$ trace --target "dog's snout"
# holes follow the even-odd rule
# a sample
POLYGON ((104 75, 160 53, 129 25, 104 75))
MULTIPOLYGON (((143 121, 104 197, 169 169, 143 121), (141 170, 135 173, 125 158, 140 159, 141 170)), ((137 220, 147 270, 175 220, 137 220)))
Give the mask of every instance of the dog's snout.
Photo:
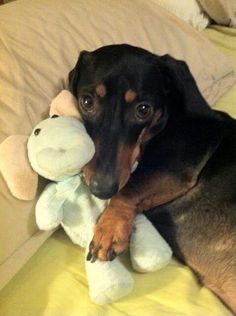
POLYGON ((93 194, 97 197, 101 199, 108 199, 110 198, 117 193, 119 185, 118 186, 118 181, 112 176, 110 175, 96 174, 91 178, 90 183, 90 185, 89 186, 92 193, 93 194))

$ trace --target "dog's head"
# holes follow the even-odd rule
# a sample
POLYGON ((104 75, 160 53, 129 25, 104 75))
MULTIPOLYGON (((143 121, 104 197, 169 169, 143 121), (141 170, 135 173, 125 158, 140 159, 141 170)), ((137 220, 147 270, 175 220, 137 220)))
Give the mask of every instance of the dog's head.
POLYGON ((96 152, 92 160, 85 168, 85 176, 93 194, 101 198, 109 198, 127 183, 134 163, 140 159, 140 155, 147 142, 155 135, 162 131, 166 124, 170 115, 177 115, 182 110, 185 97, 183 93, 185 89, 182 81, 186 71, 189 72, 185 63, 175 60, 167 55, 159 57, 143 49, 123 44, 125 45, 112 45, 103 47, 91 52, 82 52, 74 69, 69 73, 69 82, 71 91, 78 99, 79 110, 88 132, 95 144, 96 152))

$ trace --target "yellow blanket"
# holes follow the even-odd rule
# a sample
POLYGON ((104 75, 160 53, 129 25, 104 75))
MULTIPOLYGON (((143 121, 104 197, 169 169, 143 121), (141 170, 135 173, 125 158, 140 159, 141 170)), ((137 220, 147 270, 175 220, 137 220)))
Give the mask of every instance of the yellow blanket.
MULTIPOLYGON (((90 302, 88 292, 84 266, 84 250, 74 245, 62 231, 58 231, 50 238, 30 260, 12 281, 3 289, 0 299, 0 316, 111 316, 125 315, 134 316, 165 316, 169 315, 178 316, 227 316, 231 315, 215 296, 207 289, 198 285, 194 276, 189 269, 173 260, 167 267, 155 273, 141 274, 132 272, 135 282, 135 286, 133 292, 118 302, 104 306, 98 306, 90 302)), ((122 258, 128 268, 130 265, 127 256, 122 258)))
MULTIPOLYGON (((101 316, 109 315, 114 316, 118 315, 151 316, 179 315, 198 316, 224 316, 231 315, 213 294, 205 288, 198 285, 194 276, 189 269, 173 260, 167 267, 155 273, 141 274, 131 271, 135 281, 135 287, 132 293, 120 301, 107 306, 98 306, 90 302, 89 298, 84 266, 84 250, 74 245, 62 231, 58 231, 50 238, 30 260, 18 274, 3 290, 0 297, 0 316, 101 316)), ((122 258, 127 267, 130 267, 128 256, 122 258)))

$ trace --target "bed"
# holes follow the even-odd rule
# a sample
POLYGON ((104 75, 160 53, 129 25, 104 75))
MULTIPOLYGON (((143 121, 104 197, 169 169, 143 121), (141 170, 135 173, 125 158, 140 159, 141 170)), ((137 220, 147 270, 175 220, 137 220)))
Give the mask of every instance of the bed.
MULTIPOLYGON (((23 134, 28 135, 37 122, 48 115, 50 101, 66 84, 67 73, 72 67, 81 49, 90 50, 102 45, 117 42, 128 42, 138 46, 142 46, 159 54, 170 53, 176 57, 187 61, 195 77, 200 89, 212 107, 229 113, 236 118, 236 29, 212 24, 200 33, 174 16, 166 12, 153 1, 135 0, 136 4, 122 0, 109 2, 108 0, 94 1, 72 0, 65 4, 58 0, 19 0, 0 7, 0 143, 11 134, 23 134), (128 34, 126 29, 127 21, 131 21, 128 34)), ((79 315, 84 316, 127 315, 144 316, 165 315, 186 316, 228 316, 232 314, 209 290, 199 284, 190 269, 173 259, 169 265, 157 272, 145 274, 135 273, 131 267, 128 255, 123 255, 121 259, 132 274, 135 284, 133 292, 119 301, 109 305, 101 306, 90 303, 84 265, 84 250, 73 244, 62 230, 46 232, 39 231, 35 223, 34 212, 35 201, 20 201, 12 196, 2 176, 0 182, 0 316, 70 316, 79 315)), ((41 181, 39 192, 45 184, 41 181)))

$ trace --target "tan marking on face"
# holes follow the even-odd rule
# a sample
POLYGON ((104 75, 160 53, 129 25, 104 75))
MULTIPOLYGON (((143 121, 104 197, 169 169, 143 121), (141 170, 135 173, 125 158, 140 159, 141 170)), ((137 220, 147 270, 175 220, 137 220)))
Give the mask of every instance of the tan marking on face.
POLYGON ((162 114, 162 111, 160 110, 156 110, 154 114, 152 122, 150 128, 152 128, 156 123, 157 125, 157 123, 159 120, 162 114))
POLYGON ((90 182, 91 179, 93 175, 96 168, 96 163, 98 152, 98 144, 97 140, 94 140, 95 149, 95 153, 93 157, 83 168, 84 176, 86 184, 89 186, 90 182))
POLYGON ((126 102, 128 103, 132 103, 136 98, 137 97, 137 93, 134 91, 130 89, 128 90, 127 90, 124 97, 126 102))
POLYGON ((117 162, 116 167, 117 173, 119 176, 119 190, 125 186, 128 181, 130 177, 132 168, 135 162, 139 160, 140 152, 140 144, 137 142, 135 145, 131 146, 123 145, 118 149, 117 158, 117 162))
POLYGON ((162 114, 162 112, 158 110, 155 113, 151 124, 150 127, 145 127, 142 131, 140 135, 139 134, 138 142, 141 145, 145 143, 151 139, 154 135, 151 133, 150 129, 154 126, 156 125, 159 120, 162 114))
POLYGON ((95 89, 97 95, 102 98, 106 95, 106 88, 104 84, 98 84, 95 89))

